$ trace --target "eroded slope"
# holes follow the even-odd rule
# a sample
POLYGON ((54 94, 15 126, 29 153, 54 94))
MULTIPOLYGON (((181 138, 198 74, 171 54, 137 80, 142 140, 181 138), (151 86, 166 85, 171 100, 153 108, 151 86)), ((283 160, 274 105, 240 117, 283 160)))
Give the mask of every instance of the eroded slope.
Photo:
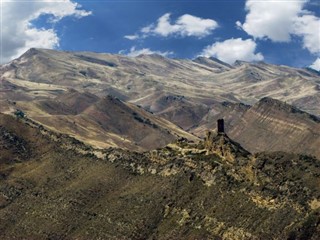
POLYGON ((267 151, 282 151, 298 153, 310 154, 320 158, 320 120, 316 117, 300 110, 283 102, 269 98, 264 98, 243 114, 242 118, 231 128, 229 132, 230 136, 252 152, 267 151))

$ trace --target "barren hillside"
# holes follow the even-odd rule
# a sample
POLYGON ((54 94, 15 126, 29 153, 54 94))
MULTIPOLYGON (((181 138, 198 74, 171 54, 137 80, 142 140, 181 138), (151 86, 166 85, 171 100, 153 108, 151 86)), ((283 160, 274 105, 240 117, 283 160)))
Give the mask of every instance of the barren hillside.
POLYGON ((197 136, 203 138, 208 129, 214 129, 217 118, 225 118, 228 134, 251 151, 291 151, 319 156, 319 122, 309 114, 320 115, 320 76, 317 72, 306 69, 298 69, 285 66, 278 66, 265 63, 250 63, 238 61, 232 66, 214 58, 199 58, 192 60, 166 58, 155 54, 134 57, 86 52, 64 52, 41 49, 31 49, 23 55, 9 64, 1 66, 0 112, 11 113, 18 109, 24 111, 29 117, 54 130, 68 134, 95 147, 118 147, 141 151, 162 147, 180 137, 184 137, 197 142, 197 136), (266 97, 279 100, 292 105, 292 109, 299 108, 307 113, 288 112, 287 107, 281 108, 269 101, 260 101, 266 97))
POLYGON ((280 152, 271 154, 263 153, 252 155, 225 135, 211 135, 200 145, 181 140, 164 148, 144 153, 136 153, 118 149, 95 150, 67 136, 56 134, 27 119, 17 119, 0 113, 0 239, 87 239, 223 239, 320 239, 319 220, 319 161, 311 157, 280 152))

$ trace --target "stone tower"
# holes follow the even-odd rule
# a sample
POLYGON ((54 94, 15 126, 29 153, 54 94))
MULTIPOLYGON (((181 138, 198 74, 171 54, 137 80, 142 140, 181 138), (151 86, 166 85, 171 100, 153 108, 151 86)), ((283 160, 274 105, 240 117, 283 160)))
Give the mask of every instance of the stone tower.
POLYGON ((225 133, 224 128, 224 119, 219 119, 218 118, 217 123, 218 134, 224 134, 225 133))

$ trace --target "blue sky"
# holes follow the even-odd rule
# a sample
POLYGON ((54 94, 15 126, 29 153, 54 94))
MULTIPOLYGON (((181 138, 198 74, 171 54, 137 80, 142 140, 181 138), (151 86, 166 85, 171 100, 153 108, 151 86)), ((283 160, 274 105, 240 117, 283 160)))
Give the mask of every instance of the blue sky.
POLYGON ((18 32, 28 32, 25 43, 19 38, 20 43, 13 43, 8 36, 10 31, 2 27, 2 62, 8 61, 29 47, 37 47, 54 48, 59 50, 104 52, 125 54, 133 56, 142 53, 157 53, 176 58, 194 58, 199 55, 216 57, 230 63, 237 59, 248 61, 264 61, 270 63, 302 67, 309 66, 314 63, 314 68, 320 67, 320 4, 316 1, 282 1, 278 0, 216 1, 186 1, 182 0, 168 1, 138 1, 132 0, 120 1, 73 1, 67 0, 54 5, 46 6, 51 3, 27 2, 10 0, 9 3, 3 3, 3 25, 7 25, 6 15, 15 11, 25 11, 26 15, 23 19, 17 15, 17 19, 29 23, 22 29, 10 30, 18 32), (31 9, 27 8, 31 4, 35 4, 31 9), (60 9, 69 9, 62 13, 60 9))

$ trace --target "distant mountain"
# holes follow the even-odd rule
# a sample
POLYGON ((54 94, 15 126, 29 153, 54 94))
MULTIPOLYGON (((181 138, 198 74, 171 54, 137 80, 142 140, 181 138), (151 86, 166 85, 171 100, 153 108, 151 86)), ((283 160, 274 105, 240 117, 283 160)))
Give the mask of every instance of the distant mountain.
POLYGON ((112 96, 108 96, 101 98, 87 92, 81 93, 75 90, 68 90, 68 91, 53 98, 43 99, 39 100, 35 99, 31 101, 5 102, 2 107, 6 105, 12 114, 16 108, 24 111, 28 117, 55 131, 68 134, 93 146, 102 148, 111 147, 119 147, 139 151, 143 151, 153 149, 164 146, 178 138, 182 137, 197 141, 197 137, 190 134, 168 121, 132 104, 123 102, 117 98, 112 96))
MULTIPOLYGON (((290 103, 303 110, 316 115, 320 116, 320 104, 315 105, 313 99, 320 100, 320 76, 315 72, 304 69, 273 65, 261 62, 257 63, 250 63, 244 62, 231 66, 217 59, 200 57, 194 60, 172 59, 154 55, 143 55, 133 58, 120 55, 102 54, 86 52, 61 52, 53 50, 37 49, 30 49, 24 55, 8 64, 1 67, 1 79, 19 88, 24 87, 28 92, 23 94, 29 97, 39 97, 43 95, 56 95, 67 88, 74 88, 79 91, 88 91, 96 95, 102 96, 108 93, 115 92, 125 100, 136 102, 146 97, 158 96, 159 91, 166 95, 179 95, 191 100, 196 103, 206 103, 210 101, 218 101, 241 102, 252 105, 262 98, 267 96, 290 103)), ((2 100, 9 93, 3 93, 2 100)))
POLYGON ((246 148, 252 152, 269 151, 282 151, 309 154, 313 155, 320 159, 320 120, 318 117, 311 115, 283 102, 269 98, 263 98, 251 108, 246 111, 235 125, 230 129, 229 133, 232 138, 241 143, 246 148))
POLYGON ((194 63, 199 63, 199 64, 207 66, 213 69, 216 73, 220 73, 226 71, 231 70, 233 67, 230 65, 221 61, 218 59, 212 57, 210 58, 202 57, 198 57, 192 61, 196 62, 194 63))
POLYGON ((230 103, 226 102, 213 105, 209 113, 204 116, 199 124, 190 131, 200 137, 204 137, 208 129, 215 129, 217 119, 224 118, 227 132, 231 137, 252 152, 271 151, 282 151, 313 155, 320 159, 320 118, 300 110, 292 105, 271 98, 265 97, 252 106, 241 104, 230 103))
POLYGON ((17 108, 26 112, 29 117, 57 131, 65 132, 87 143, 101 147, 116 146, 129 149, 143 151, 163 146, 180 137, 185 137, 196 142, 198 137, 204 137, 207 130, 215 128, 215 123, 218 118, 224 118, 228 134, 250 151, 275 151, 279 150, 310 154, 319 157, 319 123, 310 115, 320 116, 320 76, 315 71, 269 64, 263 62, 253 63, 238 61, 232 66, 217 59, 200 57, 193 60, 181 59, 172 59, 157 55, 141 55, 137 57, 86 52, 65 52, 41 49, 31 49, 19 58, 1 67, 0 112, 11 113, 17 108), (279 108, 280 101, 292 105, 292 109, 298 108, 307 113, 289 112, 286 104, 279 108))
POLYGON ((0 239, 240 239, 277 239, 320 240, 320 75, 315 71, 268 64, 238 61, 232 66, 217 59, 200 57, 193 60, 167 58, 155 54, 138 56, 134 58, 118 55, 83 52, 65 52, 41 49, 31 49, 18 59, 0 67, 0 239), (225 132, 216 130, 216 120, 224 118, 225 132))

